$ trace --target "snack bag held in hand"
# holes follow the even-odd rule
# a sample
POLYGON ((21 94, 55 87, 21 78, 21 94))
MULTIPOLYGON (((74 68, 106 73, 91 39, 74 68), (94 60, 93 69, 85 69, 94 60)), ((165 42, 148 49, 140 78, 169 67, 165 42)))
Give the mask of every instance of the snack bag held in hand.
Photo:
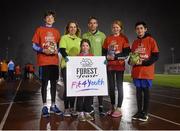
POLYGON ((130 63, 134 65, 138 63, 140 59, 140 54, 138 53, 130 53, 130 57, 129 60, 130 58, 130 63))

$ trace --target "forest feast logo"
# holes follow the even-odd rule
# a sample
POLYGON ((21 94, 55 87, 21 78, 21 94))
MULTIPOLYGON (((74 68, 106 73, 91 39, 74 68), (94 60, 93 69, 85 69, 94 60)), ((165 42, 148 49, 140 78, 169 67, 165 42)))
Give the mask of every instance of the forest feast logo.
POLYGON ((98 87, 99 87, 103 85, 104 85, 104 81, 103 78, 98 77, 98 67, 93 66, 94 64, 92 60, 88 58, 83 58, 80 62, 81 67, 76 68, 76 76, 77 80, 72 82, 71 88, 75 88, 80 90, 77 90, 77 92, 81 91, 94 90, 98 90, 97 86, 98 87))
POLYGON ((92 59, 85 58, 84 57, 80 63, 82 66, 82 68, 77 68, 76 71, 76 75, 78 79, 81 78, 89 78, 98 76, 97 71, 97 67, 92 67, 93 63, 91 60, 92 59))

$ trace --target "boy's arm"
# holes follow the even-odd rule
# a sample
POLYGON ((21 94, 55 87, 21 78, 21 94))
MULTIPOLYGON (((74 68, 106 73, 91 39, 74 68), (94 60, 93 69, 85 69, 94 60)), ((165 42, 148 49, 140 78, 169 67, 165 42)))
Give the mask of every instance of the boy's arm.
POLYGON ((43 48, 38 45, 40 44, 35 43, 34 42, 32 47, 34 51, 41 53, 43 53, 43 48))
POLYGON ((159 56, 159 50, 158 46, 156 42, 153 38, 150 38, 150 42, 152 46, 151 48, 152 50, 151 54, 149 59, 147 60, 142 61, 142 65, 145 66, 149 66, 156 62, 158 60, 159 56))
POLYGON ((43 48, 38 45, 40 44, 34 43, 33 42, 33 47, 32 45, 33 50, 39 53, 45 53, 43 54, 50 55, 51 54, 50 50, 46 49, 43 49, 43 48))
POLYGON ((142 61, 142 66, 149 66, 156 62, 158 60, 159 56, 159 52, 153 52, 152 54, 151 52, 151 57, 147 60, 142 61))

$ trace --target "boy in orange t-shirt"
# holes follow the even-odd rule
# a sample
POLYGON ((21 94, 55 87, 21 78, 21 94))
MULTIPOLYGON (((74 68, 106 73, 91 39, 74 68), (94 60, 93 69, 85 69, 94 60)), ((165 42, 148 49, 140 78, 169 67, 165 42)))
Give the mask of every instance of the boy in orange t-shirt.
POLYGON ((137 22, 135 25, 135 29, 138 37, 133 43, 131 48, 131 52, 134 53, 138 53, 139 57, 139 60, 135 63, 132 64, 132 62, 130 58, 129 62, 132 66, 132 76, 134 84, 136 87, 136 94, 138 111, 137 112, 132 118, 134 120, 147 121, 148 119, 148 115, 149 95, 149 89, 152 85, 152 80, 154 77, 154 63, 158 60, 159 56, 159 50, 156 42, 153 37, 149 34, 147 32, 147 26, 145 22, 137 22))
POLYGON ((42 84, 41 92, 42 96, 43 105, 42 112, 43 117, 47 117, 49 116, 49 112, 47 106, 47 88, 48 82, 50 79, 51 86, 51 90, 50 88, 51 94, 51 102, 50 113, 54 113, 58 115, 61 115, 62 113, 56 105, 55 103, 56 93, 56 87, 57 81, 59 77, 59 71, 58 66, 59 62, 58 55, 58 44, 57 44, 60 40, 60 34, 58 30, 52 26, 55 21, 55 12, 51 11, 47 11, 44 16, 45 25, 43 26, 38 27, 35 32, 32 41, 33 45, 33 49, 37 52, 37 64, 39 67, 40 77, 42 84))

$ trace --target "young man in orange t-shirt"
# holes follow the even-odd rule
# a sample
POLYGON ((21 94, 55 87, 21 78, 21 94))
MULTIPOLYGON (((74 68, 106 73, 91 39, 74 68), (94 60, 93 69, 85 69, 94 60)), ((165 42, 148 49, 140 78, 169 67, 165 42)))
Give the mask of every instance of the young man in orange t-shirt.
POLYGON ((147 26, 145 22, 138 22, 135 24, 135 28, 138 38, 133 42, 131 50, 132 53, 138 53, 139 57, 139 59, 136 63, 132 63, 131 58, 129 62, 133 67, 132 68, 132 76, 134 84, 136 87, 136 93, 138 112, 131 118, 134 120, 147 121, 148 119, 148 115, 149 95, 149 88, 152 87, 152 80, 154 77, 154 63, 158 60, 159 56, 159 50, 156 42, 153 37, 149 34, 147 32, 147 26))
POLYGON ((58 108, 55 103, 56 93, 56 86, 59 75, 59 71, 58 66, 59 62, 58 57, 58 44, 57 44, 60 40, 60 34, 58 30, 52 26, 55 21, 55 12, 51 11, 47 11, 44 16, 45 25, 43 26, 38 27, 36 30, 32 40, 33 45, 33 49, 37 52, 37 65, 39 66, 40 78, 42 82, 42 86, 41 90, 43 105, 42 111, 42 115, 45 117, 49 116, 49 112, 47 106, 47 90, 48 80, 50 80, 51 86, 50 93, 51 91, 51 103, 50 112, 59 115, 63 114, 62 113, 58 108))

